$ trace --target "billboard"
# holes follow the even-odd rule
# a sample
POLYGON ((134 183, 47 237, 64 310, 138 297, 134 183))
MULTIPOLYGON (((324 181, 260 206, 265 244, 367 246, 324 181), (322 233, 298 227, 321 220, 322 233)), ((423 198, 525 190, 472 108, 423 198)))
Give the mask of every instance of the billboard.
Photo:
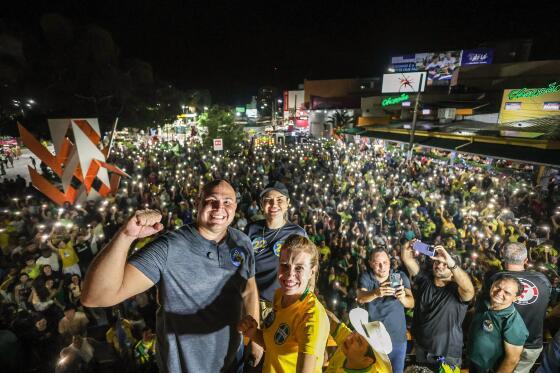
POLYGON ((423 92, 426 85, 426 80, 427 72, 410 72, 406 73, 383 74, 382 93, 408 93, 423 92))
POLYGON ((449 85, 453 71, 461 65, 461 51, 447 51, 445 52, 423 53, 416 55, 416 66, 419 71, 427 71, 427 85, 432 86, 449 85))
MULTIPOLYGON (((426 84, 429 86, 442 86, 449 85, 453 72, 462 64, 462 50, 452 50, 448 51, 410 54, 406 55, 395 56, 391 58, 391 64, 394 71, 398 73, 411 72, 418 72, 427 71, 427 80, 426 84)), ((474 59, 482 59, 481 55, 472 54, 474 59)))
POLYGON ((462 53, 461 62, 461 66, 473 65, 486 64, 491 64, 493 60, 494 50, 490 48, 476 48, 478 49, 464 50, 462 53))
POLYGON ((503 124, 514 122, 519 123, 533 119, 549 117, 556 117, 560 119, 560 84, 557 82, 551 82, 548 86, 544 87, 531 88, 511 89, 504 90, 498 123, 503 124))
POLYGON ((290 90, 292 91, 288 91, 287 110, 293 109, 298 110, 304 103, 304 90, 290 90))
POLYGON ((258 116, 258 114, 257 109, 246 109, 246 116, 249 118, 257 118, 258 116))

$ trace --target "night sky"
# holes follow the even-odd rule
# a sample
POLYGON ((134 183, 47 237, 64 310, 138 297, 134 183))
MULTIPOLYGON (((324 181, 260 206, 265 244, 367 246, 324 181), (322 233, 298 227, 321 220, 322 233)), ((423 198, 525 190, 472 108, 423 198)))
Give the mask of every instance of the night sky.
POLYGON ((275 85, 281 88, 294 88, 306 78, 342 78, 380 76, 392 54, 472 48, 483 42, 503 39, 530 38, 534 40, 531 59, 560 59, 560 34, 556 18, 560 12, 560 1, 382 1, 378 0, 337 2, 337 6, 324 2, 294 1, 262 1, 257 3, 238 1, 126 1, 115 0, 59 3, 51 1, 13 1, 0 17, 11 22, 18 22, 24 27, 37 27, 39 18, 44 13, 58 11, 75 22, 96 23, 111 32, 124 57, 142 59, 152 64, 157 77, 175 84, 181 89, 210 88, 214 102, 232 104, 246 102, 259 86, 275 85))

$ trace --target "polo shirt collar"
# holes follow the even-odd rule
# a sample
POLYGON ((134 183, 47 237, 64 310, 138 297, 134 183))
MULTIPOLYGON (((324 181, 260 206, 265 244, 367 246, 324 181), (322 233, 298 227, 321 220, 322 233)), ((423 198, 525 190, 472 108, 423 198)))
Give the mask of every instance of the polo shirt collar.
POLYGON ((219 246, 226 242, 229 239, 230 235, 230 227, 227 228, 227 230, 226 235, 222 241, 218 242, 211 240, 209 240, 203 237, 198 230, 196 226, 196 223, 191 223, 186 226, 186 229, 191 232, 194 238, 201 244, 205 246, 219 246))

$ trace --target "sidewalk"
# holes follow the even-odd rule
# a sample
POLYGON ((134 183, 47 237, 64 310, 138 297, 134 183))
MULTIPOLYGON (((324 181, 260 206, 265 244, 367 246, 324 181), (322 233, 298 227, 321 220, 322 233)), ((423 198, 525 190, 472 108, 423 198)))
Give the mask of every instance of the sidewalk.
MULTIPOLYGON (((28 148, 23 148, 22 153, 19 159, 14 159, 14 167, 12 168, 10 167, 5 169, 6 175, 0 176, 0 182, 7 178, 8 179, 14 179, 18 174, 24 178, 27 182, 31 181, 28 169, 28 166, 33 166, 30 158, 31 156, 35 159, 37 168, 38 169, 41 162, 28 148)), ((54 152, 53 146, 49 147, 49 151, 54 152)))

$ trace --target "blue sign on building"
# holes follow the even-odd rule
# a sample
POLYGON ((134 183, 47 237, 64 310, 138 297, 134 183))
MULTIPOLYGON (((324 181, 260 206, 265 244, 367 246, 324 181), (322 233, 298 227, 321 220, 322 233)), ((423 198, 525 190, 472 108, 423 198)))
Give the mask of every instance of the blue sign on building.
POLYGON ((494 50, 490 48, 477 48, 479 49, 464 50, 462 54, 461 65, 463 66, 467 65, 488 64, 492 64, 494 50))

